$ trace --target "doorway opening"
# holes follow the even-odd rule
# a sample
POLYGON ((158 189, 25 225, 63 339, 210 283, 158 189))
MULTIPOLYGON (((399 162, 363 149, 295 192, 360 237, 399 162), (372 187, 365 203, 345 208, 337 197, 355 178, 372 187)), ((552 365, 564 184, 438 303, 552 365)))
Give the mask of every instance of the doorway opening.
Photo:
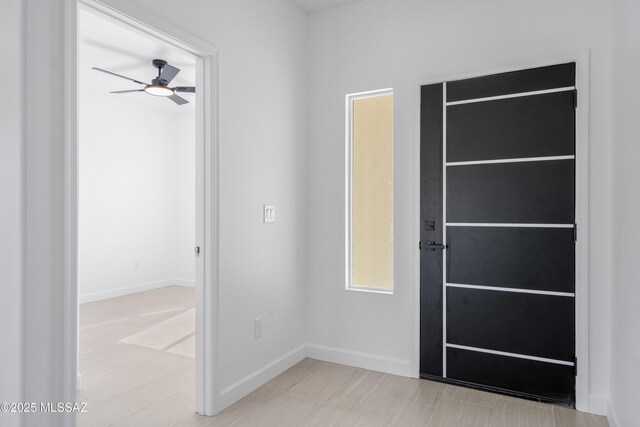
POLYGON ((217 110, 216 49, 166 24, 149 18, 160 31, 135 18, 137 11, 118 11, 91 0, 81 0, 67 18, 77 31, 67 36, 71 81, 70 117, 74 118, 68 140, 68 204, 67 225, 70 309, 67 325, 68 396, 95 406, 94 415, 139 413, 156 404, 175 415, 214 414, 213 372, 216 356, 214 344, 217 328, 211 321, 216 300, 217 240, 217 110), (130 405, 130 409, 111 411, 109 403, 130 405), (171 94, 154 93, 155 89, 171 90, 171 94))

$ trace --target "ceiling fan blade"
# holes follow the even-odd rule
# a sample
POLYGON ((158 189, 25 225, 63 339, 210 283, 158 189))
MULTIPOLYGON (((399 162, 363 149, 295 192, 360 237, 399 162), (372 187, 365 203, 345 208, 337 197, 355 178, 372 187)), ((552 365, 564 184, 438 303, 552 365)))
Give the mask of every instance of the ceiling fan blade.
POLYGON ((175 92, 194 93, 196 88, 192 86, 190 87, 180 86, 174 88, 175 92))
POLYGON ((111 93, 118 94, 123 93, 140 92, 144 92, 144 89, 138 89, 134 90, 130 90, 114 91, 109 92, 111 93))
POLYGON ((165 84, 169 84, 175 77, 180 71, 181 70, 168 64, 166 64, 162 69, 161 73, 158 78, 159 80, 164 81, 165 84))
POLYGON ((189 101, 177 95, 174 94, 168 97, 168 98, 174 102, 179 105, 182 105, 188 103, 189 101))
POLYGON ((91 68, 93 69, 102 72, 119 77, 136 83, 141 84, 146 86, 148 84, 125 76, 109 71, 100 68, 94 67, 91 68))

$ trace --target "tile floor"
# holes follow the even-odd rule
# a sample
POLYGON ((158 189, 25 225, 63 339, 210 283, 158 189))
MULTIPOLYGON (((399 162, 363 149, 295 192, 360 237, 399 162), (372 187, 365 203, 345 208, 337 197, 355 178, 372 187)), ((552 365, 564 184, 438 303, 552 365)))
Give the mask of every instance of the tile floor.
POLYGON ((561 407, 507 397, 428 381, 412 379, 308 359, 293 367, 214 417, 203 417, 194 413, 194 360, 188 343, 190 336, 184 320, 194 305, 193 290, 188 288, 170 287, 81 306, 81 369, 83 386, 77 400, 88 403, 88 412, 77 417, 79 426, 282 426, 371 426, 484 427, 608 427, 607 419, 561 407), (174 334, 170 340, 163 339, 157 327, 161 323, 174 334))

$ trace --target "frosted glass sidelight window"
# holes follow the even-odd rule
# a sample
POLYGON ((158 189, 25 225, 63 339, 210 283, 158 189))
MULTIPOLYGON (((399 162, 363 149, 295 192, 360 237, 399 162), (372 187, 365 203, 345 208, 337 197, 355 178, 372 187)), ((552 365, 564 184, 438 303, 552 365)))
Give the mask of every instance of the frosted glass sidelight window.
POLYGON ((347 96, 347 225, 347 288, 351 289, 389 292, 393 289, 393 90, 385 90, 347 96))

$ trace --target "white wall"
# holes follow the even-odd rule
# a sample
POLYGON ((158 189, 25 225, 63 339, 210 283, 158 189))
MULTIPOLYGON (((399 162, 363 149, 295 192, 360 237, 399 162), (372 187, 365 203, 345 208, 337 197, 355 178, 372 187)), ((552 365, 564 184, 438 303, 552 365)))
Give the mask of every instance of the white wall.
POLYGON ((637 22, 640 17, 640 3, 633 0, 616 0, 614 9, 613 68, 613 125, 614 147, 614 201, 613 236, 614 246, 612 319, 611 332, 611 415, 615 420, 618 427, 623 427, 640 425, 640 322, 640 289, 638 277, 640 229, 638 221, 640 209, 639 174, 640 152, 639 138, 640 134, 640 106, 637 95, 640 91, 640 29, 637 22))
MULTIPOLYGON (((306 217, 305 166, 305 90, 306 16, 288 0, 195 0, 183 9, 170 0, 136 0, 128 2, 214 45, 219 49, 220 109, 220 198, 220 292, 221 310, 218 315, 221 331, 219 350, 221 376, 218 380, 226 401, 247 391, 251 374, 291 352, 288 363, 301 355, 300 346, 306 342, 305 223, 306 217), (262 207, 264 203, 277 205, 277 222, 272 224, 262 223, 262 207), (258 317, 264 318, 264 335, 259 339, 253 338, 253 320, 258 317)), ((119 4, 117 0, 109 0, 109 4, 119 4)))
POLYGON ((611 165, 609 97, 610 81, 610 6, 604 1, 512 1, 490 0, 480 2, 456 0, 370 0, 311 15, 309 40, 308 225, 309 341, 314 344, 339 350, 315 349, 323 357, 351 358, 373 366, 385 366, 395 372, 416 375, 417 369, 415 297, 418 277, 417 252, 417 174, 415 168, 417 84, 425 78, 509 66, 560 56, 570 52, 591 49, 590 202, 590 345, 591 410, 603 413, 608 392, 610 269, 610 212, 611 165), (388 87, 395 88, 395 122, 395 295, 369 294, 344 290, 344 94, 388 87))
MULTIPOLYGON (((11 66, 3 68, 2 75, 3 81, 10 82, 4 90, 6 99, 0 107, 0 268, 3 282, 0 291, 0 339, 2 346, 0 353, 0 402, 22 402, 23 387, 22 383, 23 351, 23 232, 24 218, 22 185, 24 169, 23 158, 23 124, 22 119, 23 97, 22 27, 23 11, 22 2, 18 0, 11 0, 3 3, 3 11, 0 15, 0 39, 5 40, 0 46, 0 57, 5 58, 11 66), (9 43, 5 41, 19 41, 16 43, 9 43)), ((19 426, 20 415, 0 413, 0 426, 19 426)))
MULTIPOLYGON (((81 302, 115 296, 120 293, 147 289, 151 287, 193 283, 195 272, 193 248, 195 244, 195 115, 151 108, 130 103, 121 97, 117 99, 100 96, 88 100, 81 89, 80 103, 81 113, 79 132, 79 297, 81 302), (101 120, 109 116, 109 121, 101 120)), ((154 99, 158 103, 168 100, 154 99)))

